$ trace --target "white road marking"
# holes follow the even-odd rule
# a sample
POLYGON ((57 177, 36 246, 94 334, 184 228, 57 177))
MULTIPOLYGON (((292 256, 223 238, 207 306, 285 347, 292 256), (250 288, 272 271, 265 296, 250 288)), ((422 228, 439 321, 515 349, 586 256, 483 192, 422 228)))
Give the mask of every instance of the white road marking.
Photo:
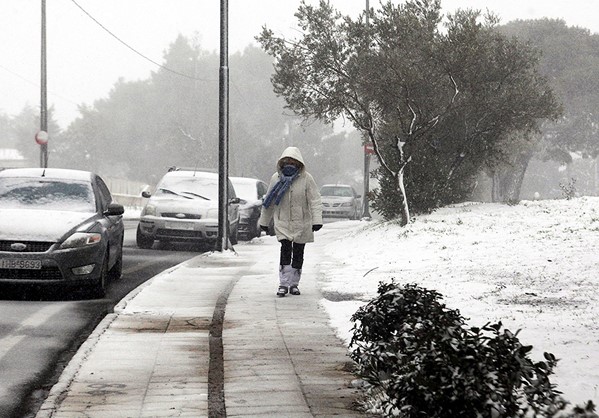
POLYGON ((44 323, 50 317, 62 310, 65 306, 61 304, 50 304, 38 310, 21 322, 20 326, 11 333, 0 338, 0 359, 2 359, 7 353, 24 339, 28 336, 24 331, 27 328, 39 326, 39 325, 44 323))

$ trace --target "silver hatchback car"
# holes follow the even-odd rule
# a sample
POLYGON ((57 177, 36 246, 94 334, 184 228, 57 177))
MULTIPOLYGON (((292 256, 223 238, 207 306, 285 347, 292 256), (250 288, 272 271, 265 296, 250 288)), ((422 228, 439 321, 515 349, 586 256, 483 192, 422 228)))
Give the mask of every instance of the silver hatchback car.
POLYGON ((320 191, 323 209, 323 217, 335 217, 348 218, 353 220, 361 218, 362 209, 361 208, 361 195, 358 195, 351 185, 341 184, 329 184, 322 186, 320 191))
MULTIPOLYGON (((136 237, 138 247, 146 249, 151 248, 156 240, 164 243, 177 242, 206 243, 216 243, 218 232, 218 195, 219 191, 218 182, 218 173, 183 169, 175 169, 166 173, 156 186, 155 194, 144 192, 143 196, 149 199, 142 211, 136 237)), ((238 241, 239 209, 239 199, 236 195, 234 187, 229 180, 228 230, 231 243, 236 245, 238 241)))

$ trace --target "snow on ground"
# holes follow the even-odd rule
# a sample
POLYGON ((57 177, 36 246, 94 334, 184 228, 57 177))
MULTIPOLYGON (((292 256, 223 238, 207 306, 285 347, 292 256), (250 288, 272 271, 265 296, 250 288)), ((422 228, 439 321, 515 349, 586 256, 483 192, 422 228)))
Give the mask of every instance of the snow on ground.
MULTIPOLYGON (((349 317, 361 306, 376 296, 378 283, 393 278, 400 283, 413 283, 442 293, 447 308, 459 310, 471 326, 500 321, 512 332, 520 329, 519 340, 526 345, 533 345, 532 360, 542 360, 543 351, 553 352, 560 361, 551 380, 570 402, 580 405, 588 400, 599 401, 599 282, 599 197, 582 197, 570 200, 524 201, 514 206, 485 203, 467 203, 440 209, 429 215, 419 217, 405 228, 393 222, 341 221, 327 224, 316 237, 322 277, 320 285, 324 296, 323 303, 340 338, 349 343, 352 324, 349 317)), ((314 256, 307 246, 306 257, 314 256)))
MULTIPOLYGON (((560 361, 551 380, 572 404, 581 404, 590 399, 599 402, 599 263, 599 197, 583 197, 569 200, 524 201, 517 206, 483 203, 466 203, 440 209, 429 215, 417 217, 413 223, 403 228, 394 222, 370 221, 341 221, 328 223, 316 235, 316 242, 306 247, 306 261, 318 260, 321 273, 320 284, 324 298, 322 302, 339 337, 349 344, 352 324, 350 318, 360 306, 376 297, 378 283, 393 278, 400 283, 414 283, 441 293, 448 308, 459 310, 472 327, 500 321, 511 331, 521 330, 519 336, 521 343, 535 346, 531 356, 535 360, 542 360, 543 351, 553 352, 560 361)), ((136 219, 139 215, 139 208, 127 208, 125 218, 136 219)))

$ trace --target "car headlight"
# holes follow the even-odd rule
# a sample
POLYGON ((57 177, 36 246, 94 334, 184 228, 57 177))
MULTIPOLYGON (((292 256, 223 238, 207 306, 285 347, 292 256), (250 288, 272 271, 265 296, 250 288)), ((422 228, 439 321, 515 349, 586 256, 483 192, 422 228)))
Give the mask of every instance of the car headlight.
POLYGON ((88 245, 92 245, 96 244, 100 242, 102 238, 101 234, 97 233, 89 233, 77 232, 73 234, 62 243, 60 247, 62 249, 83 247, 88 245))
POLYGON ((153 205, 148 204, 148 205, 145 206, 141 213, 141 216, 156 216, 156 207, 153 205))
POLYGON ((340 205, 343 207, 350 207, 352 206, 352 202, 345 202, 340 205))
POLYGON ((212 209, 208 209, 206 214, 206 218, 210 219, 214 219, 218 220, 219 212, 218 208, 210 208, 212 209))

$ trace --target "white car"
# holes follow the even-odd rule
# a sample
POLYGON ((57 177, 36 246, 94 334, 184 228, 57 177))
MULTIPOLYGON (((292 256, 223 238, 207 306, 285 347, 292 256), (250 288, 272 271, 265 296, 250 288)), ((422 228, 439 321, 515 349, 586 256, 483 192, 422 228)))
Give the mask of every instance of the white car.
POLYGON ((351 185, 341 184, 328 184, 321 187, 320 191, 323 209, 323 217, 335 217, 348 218, 353 220, 360 219, 362 211, 361 206, 361 195, 358 195, 351 185))
MULTIPOLYGON (((141 195, 149 199, 141 213, 136 238, 138 247, 146 249, 151 248, 156 240, 164 243, 177 242, 216 243, 218 231, 219 190, 218 173, 183 169, 174 169, 164 175, 157 185, 155 194, 145 192, 141 195)), ((230 241, 233 245, 238 243, 239 209, 239 199, 236 195, 234 187, 229 180, 228 228, 230 241)))

